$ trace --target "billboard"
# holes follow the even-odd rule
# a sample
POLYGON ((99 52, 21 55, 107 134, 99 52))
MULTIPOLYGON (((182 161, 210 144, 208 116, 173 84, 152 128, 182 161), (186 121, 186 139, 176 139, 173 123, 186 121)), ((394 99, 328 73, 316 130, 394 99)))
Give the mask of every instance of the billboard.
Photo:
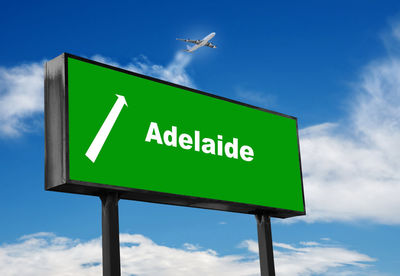
POLYGON ((305 214, 297 122, 296 118, 207 93, 68 54, 63 54, 45 64, 45 129, 46 135, 45 186, 46 190, 95 195, 100 195, 110 190, 117 191, 122 199, 128 199, 246 213, 264 213, 281 218, 305 214))

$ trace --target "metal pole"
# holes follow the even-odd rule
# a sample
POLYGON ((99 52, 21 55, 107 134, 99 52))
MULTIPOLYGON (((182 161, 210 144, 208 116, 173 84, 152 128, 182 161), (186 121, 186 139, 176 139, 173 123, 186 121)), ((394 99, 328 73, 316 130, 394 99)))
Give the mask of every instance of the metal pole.
POLYGON ((119 232, 118 205, 119 198, 117 192, 112 192, 100 196, 102 203, 102 242, 103 272, 103 276, 121 276, 120 267, 120 255, 119 232))
POLYGON ((260 262, 261 276, 275 276, 274 260, 273 253, 272 237, 271 228, 270 217, 266 215, 256 215, 258 235, 259 254, 260 262))

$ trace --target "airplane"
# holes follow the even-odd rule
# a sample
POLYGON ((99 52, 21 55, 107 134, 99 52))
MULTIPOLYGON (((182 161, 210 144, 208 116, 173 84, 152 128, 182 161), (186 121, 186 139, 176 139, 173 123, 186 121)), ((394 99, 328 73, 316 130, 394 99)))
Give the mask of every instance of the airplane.
POLYGON ((187 42, 197 44, 191 47, 188 46, 188 49, 182 51, 191 52, 192 52, 203 46, 207 46, 213 48, 217 48, 216 45, 215 45, 208 41, 210 40, 214 37, 216 33, 214 32, 212 32, 201 40, 197 40, 183 39, 177 38, 177 40, 179 40, 187 42))

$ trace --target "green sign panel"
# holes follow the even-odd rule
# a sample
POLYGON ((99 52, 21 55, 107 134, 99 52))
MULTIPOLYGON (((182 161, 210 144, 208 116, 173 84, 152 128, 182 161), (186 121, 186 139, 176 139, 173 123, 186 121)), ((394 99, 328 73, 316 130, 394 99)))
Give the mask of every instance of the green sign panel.
POLYGON ((271 216, 286 217, 305 214, 298 140, 297 123, 295 118, 198 91, 67 54, 46 63, 46 189, 85 194, 98 195, 109 190, 119 191, 122 198, 247 213, 268 212, 271 216))

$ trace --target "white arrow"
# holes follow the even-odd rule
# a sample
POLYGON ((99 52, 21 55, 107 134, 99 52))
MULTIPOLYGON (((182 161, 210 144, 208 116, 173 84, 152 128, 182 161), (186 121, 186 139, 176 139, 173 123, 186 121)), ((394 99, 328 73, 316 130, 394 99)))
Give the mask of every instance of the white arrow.
POLYGON ((121 111, 124 105, 128 106, 124 96, 116 95, 118 98, 111 110, 91 144, 85 155, 94 163, 107 138, 121 111))

